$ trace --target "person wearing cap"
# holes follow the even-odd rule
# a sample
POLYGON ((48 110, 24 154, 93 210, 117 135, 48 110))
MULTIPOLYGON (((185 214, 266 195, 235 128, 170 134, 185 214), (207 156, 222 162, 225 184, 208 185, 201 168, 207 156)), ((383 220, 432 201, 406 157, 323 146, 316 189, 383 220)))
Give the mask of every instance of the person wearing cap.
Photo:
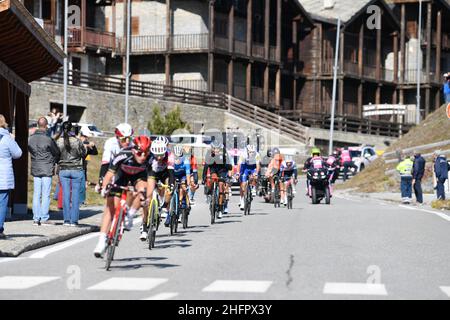
POLYGON ((19 159, 22 155, 22 151, 15 140, 13 135, 8 130, 8 125, 4 116, 0 114, 0 239, 5 239, 4 230, 4 224, 7 213, 10 190, 14 190, 15 186, 14 173, 12 161, 14 159, 19 159))
POLYGON ((32 207, 33 211, 33 225, 48 225, 49 216, 50 196, 52 184, 52 178, 55 172, 55 165, 59 160, 60 152, 58 147, 53 139, 47 135, 48 121, 45 117, 41 117, 38 121, 38 127, 35 133, 30 136, 28 143, 28 151, 30 152, 31 162, 31 174, 33 177, 34 182, 33 203, 32 207))
POLYGON ((450 73, 445 73, 447 74, 444 74, 445 81, 443 85, 443 90, 444 98, 446 103, 450 103, 450 73))
POLYGON ((446 181, 448 178, 448 164, 445 155, 442 154, 440 150, 434 152, 434 171, 436 179, 436 185, 437 199, 440 200, 445 200, 445 189, 444 185, 446 181))
POLYGON ((417 203, 419 204, 423 204, 423 194, 421 185, 421 181, 424 175, 425 169, 425 160, 418 151, 414 151, 413 176, 413 180, 412 182, 415 195, 417 203))
POLYGON ((412 174, 413 172, 414 158, 414 156, 407 157, 397 165, 396 169, 399 173, 401 178, 401 186, 400 184, 402 201, 405 204, 410 204, 412 197, 412 182, 413 178, 412 174))
POLYGON ((90 160, 90 156, 97 155, 98 155, 98 151, 96 146, 94 142, 90 141, 89 140, 89 136, 91 135, 87 129, 87 128, 83 127, 80 131, 80 139, 86 149, 86 156, 83 160, 83 165, 84 175, 80 191, 80 204, 84 205, 86 200, 86 183, 88 180, 87 171, 88 163, 90 160))

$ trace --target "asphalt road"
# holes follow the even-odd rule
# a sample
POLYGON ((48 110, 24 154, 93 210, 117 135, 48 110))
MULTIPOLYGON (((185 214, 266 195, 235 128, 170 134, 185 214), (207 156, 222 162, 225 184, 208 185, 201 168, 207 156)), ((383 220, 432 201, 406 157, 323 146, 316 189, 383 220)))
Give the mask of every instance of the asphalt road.
POLYGON ((230 213, 211 227, 208 209, 201 191, 197 196, 197 204, 190 217, 190 228, 170 237, 167 227, 159 230, 154 251, 148 251, 146 244, 138 241, 138 226, 126 233, 116 252, 111 271, 104 271, 104 261, 93 257, 92 252, 97 241, 96 233, 24 254, 18 258, 0 258, 0 299, 241 299, 450 299, 450 217, 444 214, 434 214, 415 207, 410 208, 369 200, 334 197, 331 205, 312 205, 300 187, 292 210, 274 207, 258 198, 254 201, 252 215, 244 217, 237 207, 238 197, 233 197, 230 213))

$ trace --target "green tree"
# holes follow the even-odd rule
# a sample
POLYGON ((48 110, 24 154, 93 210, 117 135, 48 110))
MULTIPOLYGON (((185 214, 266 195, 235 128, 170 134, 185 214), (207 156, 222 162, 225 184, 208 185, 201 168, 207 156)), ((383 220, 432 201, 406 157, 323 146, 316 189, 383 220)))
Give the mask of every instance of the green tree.
POLYGON ((152 134, 163 135, 171 135, 175 130, 180 129, 185 129, 189 131, 191 130, 188 124, 182 120, 181 115, 181 111, 178 105, 174 110, 168 112, 164 117, 161 113, 160 107, 158 105, 154 105, 152 112, 152 117, 148 124, 148 128, 152 134))

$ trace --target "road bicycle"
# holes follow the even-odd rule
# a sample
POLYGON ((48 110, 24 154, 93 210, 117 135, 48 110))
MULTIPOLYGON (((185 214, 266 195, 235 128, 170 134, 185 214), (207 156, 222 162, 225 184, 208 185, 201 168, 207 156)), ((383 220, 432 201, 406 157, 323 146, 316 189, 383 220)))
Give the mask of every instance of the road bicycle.
POLYGON ((214 224, 217 217, 217 215, 219 208, 219 181, 218 177, 214 176, 215 177, 211 177, 212 181, 212 186, 211 188, 212 192, 210 196, 210 206, 211 224, 214 224))
POLYGON ((292 209, 294 195, 293 192, 293 185, 292 187, 293 181, 291 177, 290 179, 286 179, 285 184, 286 185, 287 185, 286 191, 287 203, 287 210, 292 209))
POLYGON ((180 216, 185 216, 186 214, 185 209, 188 205, 189 204, 187 200, 186 199, 185 206, 180 206, 180 199, 179 197, 182 189, 183 183, 176 179, 175 184, 174 191, 171 198, 170 203, 170 208, 169 212, 170 218, 170 231, 171 235, 177 233, 178 229, 178 221, 180 216))
POLYGON ((109 185, 107 190, 111 190, 111 188, 117 188, 123 190, 120 201, 119 206, 116 208, 113 220, 109 231, 107 235, 106 260, 105 268, 108 272, 114 257, 115 250, 122 238, 124 231, 124 222, 126 214, 129 209, 127 203, 128 192, 135 192, 135 188, 132 186, 126 186, 126 187, 114 185, 109 185))
POLYGON ((252 188, 253 176, 250 176, 248 182, 247 180, 246 187, 244 197, 244 215, 250 215, 251 206, 252 200, 253 202, 252 188))
POLYGON ((160 197, 158 191, 163 188, 166 189, 168 188, 168 185, 158 182, 157 187, 153 192, 151 201, 149 206, 149 210, 147 218, 147 240, 149 247, 150 251, 155 245, 156 233, 159 228, 161 221, 161 203, 164 203, 164 200, 160 201, 160 197))

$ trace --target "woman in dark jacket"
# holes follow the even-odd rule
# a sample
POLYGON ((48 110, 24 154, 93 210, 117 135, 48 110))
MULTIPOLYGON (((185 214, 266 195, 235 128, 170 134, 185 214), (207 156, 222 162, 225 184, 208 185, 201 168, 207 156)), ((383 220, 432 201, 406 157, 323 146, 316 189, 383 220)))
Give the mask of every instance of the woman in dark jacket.
POLYGON ((62 126, 62 138, 59 139, 57 144, 60 150, 59 175, 63 192, 63 205, 64 225, 74 226, 78 226, 80 204, 79 200, 81 186, 84 174, 83 161, 86 155, 86 149, 80 139, 77 138, 70 122, 65 122, 62 126))

